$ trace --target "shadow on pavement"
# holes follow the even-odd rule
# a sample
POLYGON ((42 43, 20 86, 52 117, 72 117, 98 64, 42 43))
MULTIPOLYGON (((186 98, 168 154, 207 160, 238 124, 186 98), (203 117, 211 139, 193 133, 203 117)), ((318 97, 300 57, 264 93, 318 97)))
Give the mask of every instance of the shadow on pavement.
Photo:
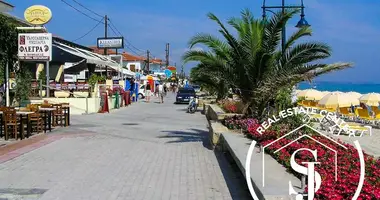
POLYGON ((222 152, 214 149, 214 153, 216 157, 223 175, 232 198, 232 199, 241 200, 252 200, 252 198, 248 189, 244 175, 243 175, 231 156, 228 152, 222 152))
POLYGON ((168 134, 163 136, 158 136, 158 138, 169 138, 178 139, 176 140, 166 142, 168 143, 176 143, 195 142, 202 142, 203 146, 208 149, 212 151, 212 147, 209 140, 208 139, 208 132, 204 130, 198 129, 187 129, 190 131, 174 131, 176 130, 170 131, 160 131, 168 134))

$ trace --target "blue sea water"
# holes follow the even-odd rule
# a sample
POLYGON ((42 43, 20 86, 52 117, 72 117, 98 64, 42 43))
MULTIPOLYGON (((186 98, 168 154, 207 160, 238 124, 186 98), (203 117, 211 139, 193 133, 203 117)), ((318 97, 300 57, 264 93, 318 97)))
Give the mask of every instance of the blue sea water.
POLYGON ((371 93, 371 92, 380 93, 380 84, 362 83, 347 83, 327 82, 314 82, 311 84, 308 82, 303 82, 298 85, 298 89, 308 89, 313 88, 320 91, 334 91, 349 92, 351 91, 358 92, 362 94, 371 93))

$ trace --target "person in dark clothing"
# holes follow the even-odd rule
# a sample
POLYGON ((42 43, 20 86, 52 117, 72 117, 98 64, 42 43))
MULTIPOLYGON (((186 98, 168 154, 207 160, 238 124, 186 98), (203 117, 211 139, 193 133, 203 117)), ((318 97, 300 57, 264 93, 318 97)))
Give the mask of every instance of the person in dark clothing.
POLYGON ((150 101, 151 93, 151 87, 149 83, 150 82, 148 82, 145 87, 145 94, 146 102, 149 102, 150 101))

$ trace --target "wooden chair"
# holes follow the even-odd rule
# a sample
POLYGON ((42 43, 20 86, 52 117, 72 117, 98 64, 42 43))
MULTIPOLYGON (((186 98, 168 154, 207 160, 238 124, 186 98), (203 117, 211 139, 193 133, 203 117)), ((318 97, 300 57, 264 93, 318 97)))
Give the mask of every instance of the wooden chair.
POLYGON ((13 109, 8 110, 3 111, 4 123, 4 127, 5 137, 6 141, 9 137, 8 132, 8 128, 11 127, 12 127, 13 133, 16 140, 17 140, 17 132, 18 126, 16 110, 11 110, 13 109))
POLYGON ((43 128, 44 124, 43 118, 42 118, 40 113, 33 113, 28 115, 30 123, 31 123, 32 133, 34 129, 34 128, 37 133, 43 132, 43 128))
MULTIPOLYGON (((46 123, 45 125, 45 120, 44 121, 44 127, 48 127, 49 125, 49 112, 45 111, 41 112, 38 112, 42 115, 41 116, 43 119, 46 119, 46 123)), ((52 108, 53 106, 54 105, 45 102, 42 104, 38 105, 39 107, 44 108, 52 108)))
MULTIPOLYGON (((4 115, 0 115, 1 119, 0 123, 1 121, 0 134, 2 138, 3 136, 3 132, 4 134, 3 130, 4 124, 4 115)), ((0 111, 3 112, 7 110, 7 108, 3 106, 0 106, 0 111)))
POLYGON ((65 116, 65 124, 68 125, 69 125, 69 116, 70 118, 69 113, 69 108, 70 104, 68 103, 61 103, 62 106, 66 108, 63 108, 63 109, 65 116))
POLYGON ((64 111, 62 107, 62 104, 54 104, 53 107, 56 108, 53 112, 53 126, 60 125, 60 126, 64 126, 65 120, 67 119, 65 119, 66 117, 64 111))

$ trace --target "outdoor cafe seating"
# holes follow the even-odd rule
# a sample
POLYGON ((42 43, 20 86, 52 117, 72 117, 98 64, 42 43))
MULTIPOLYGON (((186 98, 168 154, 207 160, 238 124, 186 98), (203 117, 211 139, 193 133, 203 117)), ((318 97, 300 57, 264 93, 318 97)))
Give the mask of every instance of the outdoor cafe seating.
POLYGON ((68 103, 58 104, 54 104, 45 103, 41 104, 29 104, 25 107, 20 108, 10 107, 0 107, 0 136, 7 140, 11 138, 16 139, 22 139, 30 137, 33 134, 38 134, 44 132, 51 131, 53 127, 61 126, 61 127, 70 125, 70 108, 68 103))

